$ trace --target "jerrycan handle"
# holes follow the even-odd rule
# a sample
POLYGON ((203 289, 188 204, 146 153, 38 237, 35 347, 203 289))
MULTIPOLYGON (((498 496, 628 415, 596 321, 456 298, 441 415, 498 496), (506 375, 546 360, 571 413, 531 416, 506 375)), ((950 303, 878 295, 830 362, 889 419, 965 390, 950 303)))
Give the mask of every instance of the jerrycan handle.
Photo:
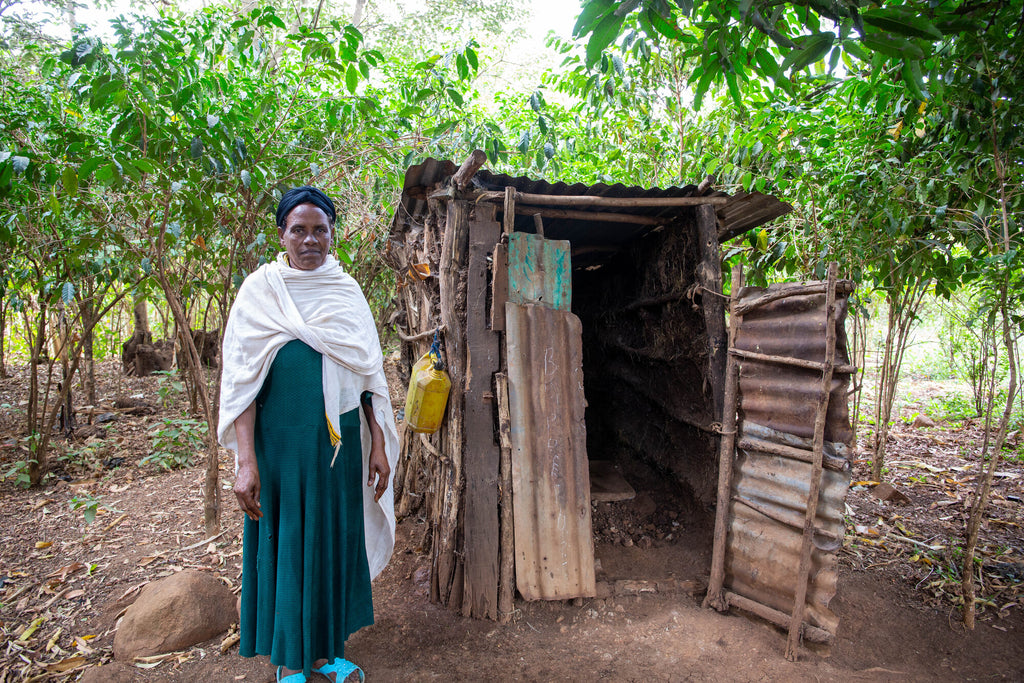
POLYGON ((433 369, 440 371, 445 370, 445 364, 441 356, 440 343, 440 326, 435 331, 432 343, 429 352, 432 363, 433 369))

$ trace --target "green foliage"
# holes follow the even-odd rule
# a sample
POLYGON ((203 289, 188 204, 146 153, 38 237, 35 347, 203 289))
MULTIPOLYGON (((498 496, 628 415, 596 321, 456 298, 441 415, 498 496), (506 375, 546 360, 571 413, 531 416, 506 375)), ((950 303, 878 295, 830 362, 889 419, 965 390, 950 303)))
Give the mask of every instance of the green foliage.
POLYGON ((29 472, 30 465, 35 461, 32 459, 25 459, 13 462, 10 468, 3 475, 3 480, 11 480, 14 484, 20 488, 28 488, 31 483, 29 472))
POLYGON ((151 452, 140 461, 139 466, 154 464, 165 470, 191 466, 194 454, 203 450, 208 429, 206 422, 185 418, 165 418, 162 423, 149 431, 151 452))
POLYGON ((69 505, 72 511, 80 510, 87 524, 91 524, 94 520, 101 505, 101 498, 93 496, 91 493, 85 492, 76 495, 69 500, 69 505))
POLYGON ((171 406, 176 396, 182 393, 184 389, 184 383, 177 378, 178 373, 171 371, 160 371, 152 373, 156 376, 158 386, 157 393, 162 406, 166 409, 171 406))

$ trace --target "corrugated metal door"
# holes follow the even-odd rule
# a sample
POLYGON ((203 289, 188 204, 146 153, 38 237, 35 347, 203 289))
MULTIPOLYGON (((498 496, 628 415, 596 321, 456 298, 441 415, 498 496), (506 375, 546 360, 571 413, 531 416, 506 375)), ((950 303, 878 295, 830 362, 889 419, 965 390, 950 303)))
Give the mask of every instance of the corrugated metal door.
POLYGON ((586 437, 582 367, 582 327, 578 318, 570 312, 571 282, 569 243, 522 233, 511 234, 508 253, 509 301, 505 306, 512 473, 516 586, 526 600, 590 597, 596 593, 586 437))
POLYGON ((730 318, 730 347, 727 365, 714 552, 706 605, 722 610, 732 606, 749 611, 790 630, 786 658, 795 659, 800 638, 831 643, 839 620, 828 606, 837 586, 837 551, 842 546, 844 502, 850 479, 849 445, 852 436, 846 407, 849 377, 855 370, 848 362, 844 326, 850 282, 836 282, 834 263, 828 281, 803 285, 774 285, 766 290, 742 287, 742 270, 734 270, 730 318))

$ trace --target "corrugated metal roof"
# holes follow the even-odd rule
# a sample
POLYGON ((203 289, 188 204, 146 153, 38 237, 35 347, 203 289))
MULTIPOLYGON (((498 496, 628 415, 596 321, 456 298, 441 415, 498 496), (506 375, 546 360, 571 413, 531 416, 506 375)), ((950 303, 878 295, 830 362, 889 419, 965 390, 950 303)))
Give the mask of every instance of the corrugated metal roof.
POLYGON ((574 314, 537 305, 506 304, 509 401, 511 421, 513 504, 517 588, 526 600, 559 599, 593 596, 596 592, 584 402, 582 360, 582 324, 574 314))
MULTIPOLYGON (((601 214, 607 211, 661 219, 668 225, 679 215, 692 215, 693 207, 638 207, 607 209, 596 207, 565 207, 594 214, 593 220, 543 217, 546 238, 571 240, 574 250, 580 249, 584 258, 577 259, 577 267, 583 267, 603 260, 608 253, 657 227, 601 220, 601 214)), ((484 169, 477 172, 472 183, 478 190, 499 191, 512 186, 522 193, 561 196, 596 196, 610 198, 646 198, 689 197, 698 195, 697 185, 663 188, 646 188, 621 184, 570 184, 492 173, 484 169)), ((728 239, 792 211, 792 206, 770 195, 741 192, 731 196, 723 192, 706 192, 705 196, 729 198, 729 202, 717 208, 720 240, 728 239)), ((426 196, 437 184, 453 174, 458 169, 453 162, 428 159, 423 163, 409 168, 406 173, 401 205, 393 220, 391 234, 398 238, 407 217, 415 217, 426 211, 426 196)), ((528 215, 517 215, 515 223, 517 231, 534 232, 534 218, 528 215)))

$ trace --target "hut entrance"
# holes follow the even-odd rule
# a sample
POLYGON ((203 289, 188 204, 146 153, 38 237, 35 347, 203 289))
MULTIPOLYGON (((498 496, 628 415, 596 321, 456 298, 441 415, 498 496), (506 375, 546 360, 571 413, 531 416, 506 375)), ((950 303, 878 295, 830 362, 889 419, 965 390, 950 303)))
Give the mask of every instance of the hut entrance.
MULTIPOLYGON (((393 320, 403 340, 403 364, 407 370, 425 350, 439 327, 453 387, 444 424, 435 435, 404 433, 396 486, 399 516, 420 515, 425 522, 422 546, 431 553, 431 598, 470 616, 503 619, 511 615, 516 591, 525 599, 559 599, 595 595, 595 542, 625 550, 614 561, 637 565, 627 552, 659 543, 700 516, 705 522, 714 499, 727 342, 720 274, 720 242, 786 213, 791 207, 762 194, 728 196, 704 186, 658 189, 556 184, 480 171, 482 154, 462 166, 431 160, 408 170, 401 205, 394 218, 385 258, 398 274, 398 311, 393 320), (614 502, 591 505, 591 470, 597 484, 621 477, 610 489, 629 496, 622 480, 635 489, 631 520, 638 528, 618 528, 614 502)), ((708 567, 709 558, 696 556, 691 565, 708 567)))

